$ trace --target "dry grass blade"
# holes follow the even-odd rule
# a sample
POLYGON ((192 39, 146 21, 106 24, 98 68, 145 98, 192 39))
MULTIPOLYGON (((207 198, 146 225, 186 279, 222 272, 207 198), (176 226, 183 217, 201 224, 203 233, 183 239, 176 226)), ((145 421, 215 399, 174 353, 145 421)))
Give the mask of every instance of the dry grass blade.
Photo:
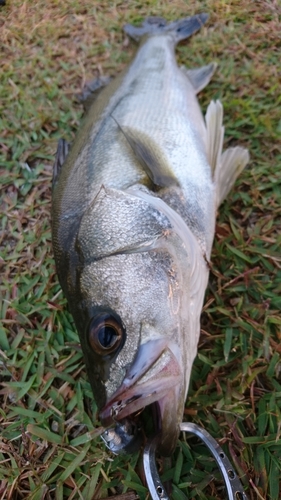
MULTIPOLYGON (((0 35, 2 44, 0 103, 1 228, 0 233, 1 298, 0 315, 0 500, 100 499, 105 498, 146 500, 148 494, 138 453, 129 458, 110 456, 98 436, 101 431, 95 419, 96 407, 85 373, 78 337, 57 281, 51 246, 50 219, 51 175, 57 141, 60 136, 71 141, 79 125, 82 109, 74 98, 85 82, 98 75, 114 76, 129 62, 134 49, 120 29, 125 22, 137 23, 148 15, 159 15, 172 19, 204 11, 210 14, 210 21, 189 44, 182 43, 178 49, 179 62, 193 68, 217 60, 219 67, 216 77, 199 98, 204 110, 211 99, 221 98, 224 106, 227 145, 242 144, 250 149, 251 162, 220 210, 212 259, 212 272, 202 320, 202 332, 199 353, 195 361, 185 416, 207 429, 220 443, 235 466, 252 500, 257 498, 276 500, 280 499, 281 371, 281 268, 280 255, 281 233, 280 60, 280 4, 276 1, 219 0, 160 2, 154 0, 118 2, 64 0, 14 1, 0 7, 0 35)), ((170 486, 172 499, 196 498, 214 500, 224 496, 222 483, 215 465, 204 448, 195 440, 180 441, 174 456, 169 462, 159 459, 160 474, 170 486)))

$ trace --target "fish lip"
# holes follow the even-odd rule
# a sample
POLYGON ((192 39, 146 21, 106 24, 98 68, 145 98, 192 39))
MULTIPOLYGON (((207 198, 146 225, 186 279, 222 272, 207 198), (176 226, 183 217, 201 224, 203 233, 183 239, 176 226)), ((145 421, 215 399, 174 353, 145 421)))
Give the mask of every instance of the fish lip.
POLYGON ((183 373, 180 362, 181 358, 179 348, 175 342, 170 339, 163 338, 148 341, 140 346, 138 353, 132 365, 128 371, 121 385, 110 398, 99 414, 100 419, 103 426, 108 427, 120 420, 136 413, 152 403, 158 402, 160 410, 160 420, 167 405, 177 407, 176 401, 183 383, 183 373), (172 400, 167 399, 167 395, 172 395, 172 400))

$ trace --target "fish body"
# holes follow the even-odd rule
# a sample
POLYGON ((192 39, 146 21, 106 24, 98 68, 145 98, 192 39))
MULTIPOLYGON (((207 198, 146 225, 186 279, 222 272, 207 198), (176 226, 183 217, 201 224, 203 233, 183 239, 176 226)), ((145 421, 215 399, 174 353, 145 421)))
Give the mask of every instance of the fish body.
POLYGON ((64 141, 60 143, 55 166, 52 209, 53 245, 58 275, 79 333, 88 374, 99 409, 101 422, 108 427, 131 416, 148 405, 157 404, 162 435, 159 451, 168 456, 174 449, 184 408, 193 360, 196 355, 200 329, 200 318, 209 271, 208 265, 214 234, 216 209, 231 187, 236 177, 248 161, 248 151, 238 147, 222 152, 223 131, 221 103, 210 103, 205 121, 200 110, 196 95, 209 81, 215 69, 214 63, 192 71, 177 67, 174 50, 176 43, 196 32, 207 19, 205 13, 168 24, 162 18, 149 18, 138 28, 128 25, 124 31, 141 42, 135 58, 129 67, 103 89, 90 105, 80 129, 70 150, 64 141))

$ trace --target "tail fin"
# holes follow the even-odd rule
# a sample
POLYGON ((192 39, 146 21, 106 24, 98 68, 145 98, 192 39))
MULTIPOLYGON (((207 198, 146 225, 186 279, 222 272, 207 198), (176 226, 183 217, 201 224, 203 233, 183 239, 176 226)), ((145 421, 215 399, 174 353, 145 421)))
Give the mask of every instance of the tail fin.
POLYGON ((212 101, 208 107, 206 115, 207 139, 207 149, 208 159, 211 167, 216 189, 217 207, 223 202, 238 176, 249 162, 249 154, 248 150, 241 147, 230 148, 222 153, 223 140, 224 136, 223 117, 223 107, 219 100, 215 102, 212 101))
POLYGON ((142 22, 142 26, 138 27, 128 24, 124 25, 124 32, 136 41, 139 41, 144 35, 149 36, 160 35, 166 33, 171 35, 176 45, 180 41, 189 37, 204 25, 208 18, 208 14, 204 13, 193 16, 169 23, 164 18, 158 17, 149 17, 142 22))

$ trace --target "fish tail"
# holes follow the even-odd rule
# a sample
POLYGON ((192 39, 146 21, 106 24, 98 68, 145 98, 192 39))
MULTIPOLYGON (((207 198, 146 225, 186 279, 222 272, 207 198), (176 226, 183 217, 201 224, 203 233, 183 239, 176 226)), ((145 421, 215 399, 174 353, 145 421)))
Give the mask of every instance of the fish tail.
POLYGON ((145 36, 149 36, 162 35, 166 33, 172 36, 175 44, 189 37, 204 25, 208 18, 208 14, 204 13, 200 14, 169 23, 164 18, 158 17, 149 17, 144 20, 141 26, 137 27, 127 23, 123 28, 125 33, 136 41, 138 41, 145 36))
POLYGON ((248 150, 239 146, 229 148, 222 152, 224 135, 223 118, 223 108, 220 101, 211 101, 208 107, 205 119, 206 119, 207 137, 207 150, 208 158, 211 168, 216 190, 217 207, 223 202, 238 176, 249 162, 249 154, 248 150))

